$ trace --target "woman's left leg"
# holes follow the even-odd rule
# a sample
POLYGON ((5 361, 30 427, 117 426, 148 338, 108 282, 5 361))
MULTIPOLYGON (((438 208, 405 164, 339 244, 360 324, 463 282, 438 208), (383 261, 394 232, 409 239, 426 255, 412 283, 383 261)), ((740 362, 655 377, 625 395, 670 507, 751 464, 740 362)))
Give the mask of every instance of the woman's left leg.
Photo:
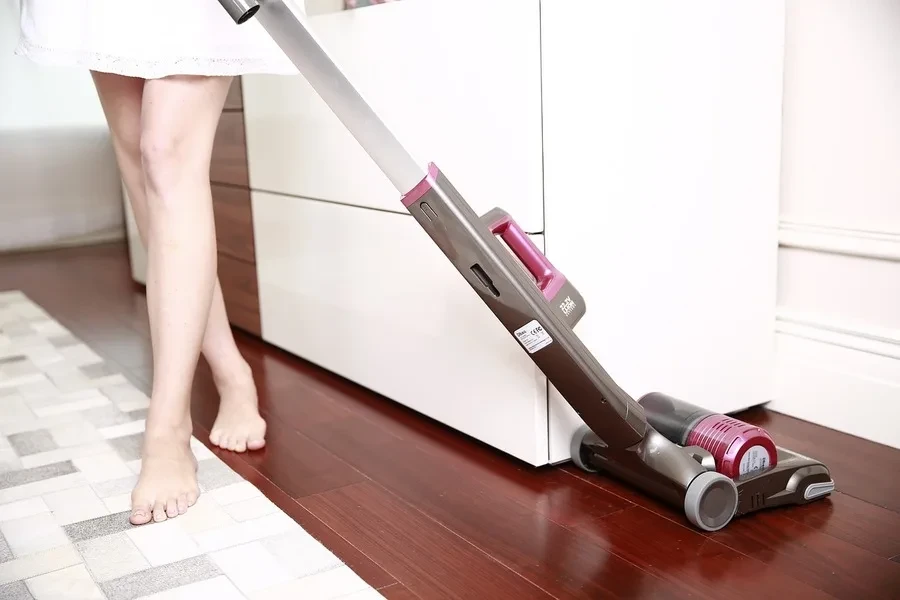
POLYGON ((193 379, 209 318, 216 276, 217 255, 209 172, 213 141, 231 79, 227 77, 176 76, 146 81, 143 92, 140 151, 145 180, 148 248, 147 290, 154 368, 151 399, 146 422, 140 477, 132 495, 132 523, 139 524, 174 517, 186 511, 197 498, 196 463, 189 445, 192 430, 190 400, 193 379))
MULTIPOLYGON (((261 449, 265 444, 266 423, 259 414, 257 393, 252 371, 237 347, 228 318, 220 285, 217 280, 214 286, 208 321, 200 352, 209 363, 220 398, 219 410, 209 436, 210 442, 224 449, 240 452, 261 449)), ((93 72, 93 78, 112 134, 118 165, 127 189, 141 241, 146 249, 148 241, 148 212, 144 171, 140 151, 142 99, 145 82, 141 79, 107 73, 93 72)))

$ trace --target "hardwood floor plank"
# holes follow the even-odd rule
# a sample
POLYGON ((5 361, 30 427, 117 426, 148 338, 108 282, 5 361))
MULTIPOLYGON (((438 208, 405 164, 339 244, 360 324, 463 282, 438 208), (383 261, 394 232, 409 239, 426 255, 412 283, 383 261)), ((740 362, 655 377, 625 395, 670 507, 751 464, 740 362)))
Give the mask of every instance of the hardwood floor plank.
MULTIPOLYGON (((298 498, 327 491, 367 480, 364 475, 323 448, 297 433, 284 419, 267 419, 266 447, 261 450, 240 455, 250 466, 272 482, 291 497, 298 498)), ((218 397, 208 365, 204 365, 199 368, 193 387, 192 398, 192 415, 195 421, 208 431, 212 428, 218 408, 218 397)), ((263 397, 260 409, 265 410, 265 403, 271 399, 263 397)))
POLYGON ((883 558, 772 511, 758 514, 754 519, 739 519, 723 530, 712 535, 713 539, 765 563, 775 570, 781 571, 837 598, 852 600, 866 598, 887 600, 896 597, 900 587, 900 565, 892 564, 887 558, 883 558))
POLYGON ((900 477, 888 475, 900 473, 900 451, 791 417, 756 408, 736 416, 741 419, 765 428, 773 437, 778 444, 822 461, 829 467, 836 484, 836 489, 849 495, 900 513, 900 477))
MULTIPOLYGON (((834 498, 805 506, 777 509, 734 520, 723 532, 707 533, 691 530, 691 534, 717 542, 732 550, 769 564, 766 577, 770 578, 769 572, 781 572, 814 588, 839 598, 883 598, 882 591, 897 583, 897 574, 888 563, 885 554, 891 552, 900 530, 891 530, 896 513, 838 494, 834 498), (863 519, 859 530, 852 524, 853 513, 845 510, 829 525, 828 515, 834 505, 846 507, 849 502, 860 513, 871 518, 881 518, 881 524, 890 526, 881 532, 873 531, 871 526, 867 529, 863 519), (870 574, 867 582, 855 582, 856 573, 870 574), (881 555, 872 552, 880 549, 881 555)), ((672 508, 604 476, 584 474, 571 467, 566 467, 571 475, 632 499, 642 508, 674 524, 682 523, 682 515, 672 508)), ((581 525, 580 530, 586 532, 587 528, 581 525)), ((660 526, 654 530, 663 531, 664 527, 660 526)))
POLYGON ((460 599, 487 598, 494 600, 552 597, 437 523, 431 520, 373 483, 363 483, 304 499, 299 502, 313 514, 368 555, 379 557, 380 564, 421 598, 456 598, 460 599))
MULTIPOLYGON (((786 507, 775 509, 778 514, 806 525, 813 529, 829 535, 885 558, 889 558, 900 552, 900 515, 893 511, 838 491, 830 497, 804 506, 786 507)), ((683 515, 678 511, 606 475, 585 473, 570 464, 560 468, 571 475, 679 523, 684 523, 683 515)), ((744 519, 751 520, 757 517, 752 515, 744 519)))
POLYGON ((210 178, 213 183, 229 184, 244 187, 249 187, 249 173, 247 157, 244 122, 244 114, 240 111, 227 111, 222 113, 215 136, 210 168, 210 178))
POLYGON ((241 261, 220 253, 218 257, 218 274, 225 305, 229 320, 233 326, 238 327, 256 335, 260 335, 261 329, 261 321, 257 273, 255 265, 241 261))
POLYGON ((215 222, 217 249, 222 254, 249 263, 255 263, 255 248, 250 189, 216 184, 212 184, 212 193, 215 222))
POLYGON ((825 501, 804 506, 784 513, 786 517, 809 526, 817 530, 866 550, 884 558, 890 558, 900 553, 900 514, 839 492, 825 501))
POLYGON ((541 492, 539 483, 519 487, 514 481, 505 480, 508 474, 491 473, 479 465, 438 459, 422 446, 412 446, 403 440, 383 432, 371 443, 373 426, 357 416, 319 425, 307 434, 369 477, 424 513, 457 533, 472 544, 543 589, 551 589, 558 598, 634 597, 671 597, 672 590, 663 582, 582 535, 556 523, 534 507, 539 504, 549 505, 551 498, 541 492))
POLYGON ((381 595, 387 600, 420 600, 419 597, 414 594, 406 587, 400 584, 395 584, 378 590, 381 595))
MULTIPOLYGON (((574 484, 560 489, 560 493, 565 494, 565 500, 557 505, 566 508, 559 514, 553 514, 554 501, 548 501, 542 504, 541 513, 577 532, 584 532, 591 528, 591 520, 602 519, 605 513, 600 512, 599 517, 593 514, 589 504, 588 496, 584 496, 585 502, 579 503, 577 494, 573 493, 574 484)), ((751 560, 741 554, 739 545, 726 544, 718 547, 717 561, 727 562, 726 557, 735 562, 736 566, 728 571, 730 579, 736 589, 749 590, 753 593, 769 593, 777 590, 773 588, 767 588, 758 579, 758 573, 763 565, 755 560, 751 560)), ((429 451, 441 453, 439 427, 429 427, 427 431, 422 431, 422 426, 416 427, 408 426, 402 422, 392 421, 388 425, 395 438, 420 447, 426 447, 429 451)), ((607 487, 612 488, 617 495, 623 495, 629 500, 633 500, 649 507, 653 512, 662 513, 675 524, 683 524, 683 515, 669 507, 661 505, 632 489, 627 489, 620 484, 606 480, 607 487)), ((780 589, 793 589, 800 594, 811 595, 817 587, 818 580, 806 581, 809 585, 805 585, 785 574, 778 568, 764 568, 765 574, 764 582, 776 582, 780 589)), ((466 463, 471 472, 467 471, 464 478, 468 480, 479 476, 475 474, 483 463, 472 456, 470 460, 465 457, 466 451, 469 455, 478 453, 472 445, 467 445, 461 456, 447 456, 449 450, 444 451, 441 459, 449 462, 466 463)), ((618 554, 622 554, 622 548, 627 546, 627 537, 616 538, 617 543, 608 544, 609 540, 600 537, 601 541, 618 554)), ((693 579, 676 570, 675 580, 697 582, 701 587, 709 583, 700 578, 693 579)), ((685 528, 683 533, 690 536, 702 545, 704 540, 704 535, 685 528)), ((632 552, 627 555, 629 560, 644 568, 640 552, 632 552)), ((663 577, 667 572, 664 557, 657 556, 652 562, 653 565, 661 565, 663 571, 659 573, 663 577)), ((374 425, 380 421, 378 414, 366 413, 374 425)), ((527 479, 532 485, 541 478, 528 473, 527 479)), ((502 482, 492 481, 490 485, 500 491, 504 487, 502 482)), ((329 435, 329 448, 333 450, 337 437, 329 435)), ((473 542, 482 547, 491 548, 475 538, 473 542)), ((826 563, 818 565, 819 572, 828 567, 826 563)), ((337 408, 327 408, 329 414, 336 414, 337 408)), ((356 465, 364 472, 371 474, 366 467, 356 465)), ((845 550, 852 553, 855 548, 845 546, 845 550)), ((429 507, 425 510, 431 515, 433 509, 429 507)), ((310 432, 313 438, 317 438, 316 432, 310 432)), ((696 563, 702 561, 702 557, 698 555, 696 563)), ((462 436, 454 436, 453 439, 460 440, 462 436)), ((834 543, 842 543, 835 539, 830 539, 834 543)), ((437 517, 444 522, 444 515, 437 517)), ((515 563, 510 563, 512 568, 516 569, 515 563)), ((316 411, 305 410, 305 414, 316 411)), ((814 573, 817 567, 810 567, 814 573)), ((395 489, 392 484, 387 487, 395 489)), ((811 532, 815 533, 813 529, 807 528, 811 532)), ((628 504, 624 499, 619 501, 628 504)), ((551 473, 559 473, 555 469, 551 473)), ((353 411, 347 410, 345 414, 353 411)), ((691 588, 691 592, 697 591, 691 588)))
POLYGON ((364 475, 323 448, 296 432, 293 428, 281 421, 273 419, 268 424, 267 443, 268 447, 261 451, 247 454, 245 460, 262 474, 269 478, 288 494, 297 499, 368 480, 364 475))
MULTIPOLYGON (((373 561, 304 508, 280 487, 249 464, 247 456, 224 451, 211 446, 213 452, 241 476, 259 489, 270 500, 283 511, 300 524, 303 529, 321 543, 372 587, 377 589, 395 584, 397 580, 373 561)), ((208 430, 200 426, 195 433, 199 440, 209 447, 208 430)))
MULTIPOLYGON (((576 510, 598 518, 630 506, 630 502, 590 486, 572 482, 568 476, 554 468, 541 469, 521 468, 522 464, 472 441, 434 422, 410 421, 387 418, 382 413, 371 413, 366 419, 350 406, 335 399, 334 395, 325 395, 319 387, 294 369, 290 371, 290 385, 280 385, 272 381, 288 376, 287 365, 277 359, 265 360, 255 356, 248 359, 262 376, 263 395, 268 398, 267 408, 276 418, 293 424, 299 431, 317 439, 322 439, 316 432, 324 424, 345 419, 364 419, 366 444, 372 446, 399 441, 428 451, 435 461, 465 467, 467 478, 477 478, 529 506, 542 511, 551 518, 576 510), (297 399, 291 403, 272 399, 288 392, 297 399), (497 466, 506 470, 501 474, 497 472, 497 466)), ((395 405, 386 410, 396 409, 395 405)))
POLYGON ((630 560, 637 561, 673 586, 694 594, 709 598, 739 598, 756 599, 761 597, 782 595, 792 598, 828 598, 826 594, 809 585, 799 581, 778 567, 769 566, 753 557, 740 553, 701 534, 663 518, 641 507, 637 506, 609 516, 602 521, 581 526, 579 531, 601 540, 630 560))
POLYGON ((279 418, 294 418, 302 420, 311 427, 319 423, 345 417, 352 414, 349 410, 335 402, 319 402, 312 406, 308 406, 310 397, 321 395, 316 386, 310 384, 310 379, 303 368, 298 368, 294 358, 279 350, 273 348, 258 340, 251 339, 247 336, 239 336, 241 351, 253 370, 261 402, 279 418), (293 398, 290 402, 281 399, 293 398))
POLYGON ((240 76, 236 76, 233 80, 226 98, 224 106, 224 110, 241 110, 243 107, 242 84, 242 80, 240 76))
MULTIPOLYGON (((268 361, 255 357, 253 365, 267 365, 263 371, 268 393, 282 393, 270 382, 281 374, 291 379, 290 385, 282 387, 303 399, 290 403, 269 400, 270 409, 281 420, 290 422, 371 477, 386 485, 419 508, 461 534, 474 544, 538 584, 561 579, 572 582, 571 589, 563 585, 564 597, 579 597, 581 587, 603 594, 604 578, 595 579, 597 564, 596 554, 607 555, 601 548, 579 545, 578 536, 552 521, 573 512, 595 519, 632 505, 627 502, 589 486, 571 485, 570 478, 556 470, 512 469, 501 475, 493 470, 491 463, 496 454, 469 444, 456 434, 447 446, 432 426, 419 431, 411 424, 402 424, 395 421, 363 420, 354 411, 321 394, 316 383, 286 372, 286 366, 276 359, 268 361), (425 477, 438 471, 443 485, 448 485, 447 475, 453 472, 453 492, 424 483, 409 472, 425 477), (446 500, 442 506, 419 502, 418 489, 430 497, 440 497, 446 500), (383 470, 398 473, 407 480, 399 483, 383 470), (547 535, 557 537, 550 548, 544 547, 547 535), (576 557, 567 556, 570 552, 555 552, 561 547, 569 547, 576 557), (460 529, 457 523, 461 519, 474 525, 460 529), (426 463, 421 460, 425 449, 429 452, 426 463), (410 446, 417 448, 412 457, 408 450, 410 446), (460 485, 465 492, 458 494, 460 485)), ((608 557, 609 571, 641 580, 646 578, 646 574, 616 557, 608 557)), ((626 597, 634 591, 628 583, 614 591, 626 597)), ((663 591, 659 581, 651 581, 648 592, 663 591)))

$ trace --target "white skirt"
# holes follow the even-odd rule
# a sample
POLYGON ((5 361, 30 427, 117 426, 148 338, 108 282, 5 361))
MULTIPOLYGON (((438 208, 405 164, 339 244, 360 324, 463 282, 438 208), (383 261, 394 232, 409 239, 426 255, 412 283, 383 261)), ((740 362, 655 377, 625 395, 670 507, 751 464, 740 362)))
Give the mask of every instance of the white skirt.
POLYGON ((22 0, 21 36, 15 53, 42 64, 80 67, 98 71, 150 79, 174 75, 234 76, 253 73, 296 74, 297 70, 254 19, 240 26, 234 23, 217 0, 22 0))

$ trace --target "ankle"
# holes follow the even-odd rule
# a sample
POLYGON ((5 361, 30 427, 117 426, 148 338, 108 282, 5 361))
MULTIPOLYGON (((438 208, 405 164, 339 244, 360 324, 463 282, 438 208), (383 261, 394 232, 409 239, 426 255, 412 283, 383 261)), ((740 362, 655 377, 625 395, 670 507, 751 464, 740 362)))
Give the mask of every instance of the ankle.
POLYGON ((251 366, 240 356, 225 368, 221 368, 217 371, 213 371, 213 379, 216 386, 219 390, 252 384, 253 380, 253 374, 251 366))
POLYGON ((157 442, 166 444, 179 443, 189 443, 193 432, 192 427, 192 421, 189 415, 179 418, 167 418, 163 416, 153 415, 148 415, 145 427, 144 438, 149 443, 157 442))

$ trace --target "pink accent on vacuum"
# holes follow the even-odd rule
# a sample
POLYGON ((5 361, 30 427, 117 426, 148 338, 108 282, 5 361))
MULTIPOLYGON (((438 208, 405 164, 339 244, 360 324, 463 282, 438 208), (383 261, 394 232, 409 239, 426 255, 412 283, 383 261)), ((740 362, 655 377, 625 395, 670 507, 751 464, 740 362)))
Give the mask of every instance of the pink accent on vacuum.
POLYGON ((500 236, 535 279, 538 287, 547 299, 552 301, 562 288, 566 281, 565 277, 559 270, 555 268, 518 224, 508 213, 489 226, 491 233, 500 236))
POLYGON ((437 178, 440 173, 439 168, 433 163, 429 163, 428 172, 426 176, 412 189, 403 196, 402 201, 403 205, 408 209, 413 204, 419 200, 431 189, 433 181, 437 178))
POLYGON ((686 445, 702 447, 714 456, 717 471, 734 479, 752 473, 767 469, 777 464, 777 452, 774 442, 766 431, 758 427, 724 415, 714 414, 704 418, 693 427, 687 438, 686 445))
MULTIPOLYGON (((490 224, 490 230, 495 235, 499 235, 506 243, 536 280, 537 286, 548 300, 553 301, 566 282, 565 276, 551 264, 530 238, 509 215, 505 216, 494 223, 490 224)), ((429 163, 427 175, 413 188, 403 196, 402 203, 408 209, 422 198, 432 187, 433 183, 440 174, 439 168, 433 163, 429 163)))

